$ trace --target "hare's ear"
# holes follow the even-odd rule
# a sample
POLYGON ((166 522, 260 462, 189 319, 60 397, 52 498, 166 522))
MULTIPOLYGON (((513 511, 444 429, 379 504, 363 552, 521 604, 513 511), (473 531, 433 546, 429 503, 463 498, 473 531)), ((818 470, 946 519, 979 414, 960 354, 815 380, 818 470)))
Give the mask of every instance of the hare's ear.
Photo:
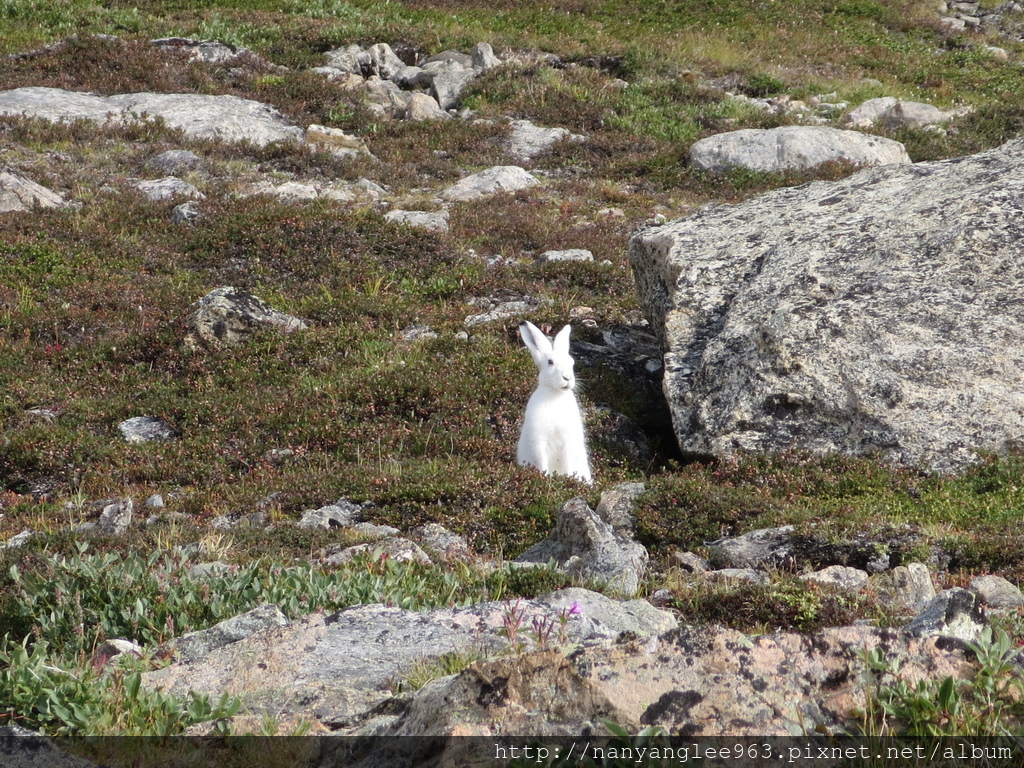
POLYGON ((555 336, 553 348, 556 353, 567 356, 569 353, 569 346, 571 330, 571 325, 567 325, 555 336))
POLYGON ((520 334, 533 359, 538 362, 552 354, 552 345, 546 335, 530 322, 524 320, 519 327, 520 334))

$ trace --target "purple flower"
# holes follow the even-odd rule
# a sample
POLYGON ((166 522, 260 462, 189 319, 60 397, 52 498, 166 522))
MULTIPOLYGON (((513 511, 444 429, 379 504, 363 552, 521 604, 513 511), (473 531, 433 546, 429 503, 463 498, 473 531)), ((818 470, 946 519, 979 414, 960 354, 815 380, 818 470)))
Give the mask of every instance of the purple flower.
POLYGON ((568 615, 578 615, 582 613, 582 608, 579 604, 578 601, 574 601, 571 605, 568 611, 568 615))

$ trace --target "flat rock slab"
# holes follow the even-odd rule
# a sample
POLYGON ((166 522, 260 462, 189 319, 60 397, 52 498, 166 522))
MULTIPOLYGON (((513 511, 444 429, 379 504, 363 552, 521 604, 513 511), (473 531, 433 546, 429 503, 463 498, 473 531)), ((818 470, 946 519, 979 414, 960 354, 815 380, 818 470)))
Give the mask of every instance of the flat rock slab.
POLYGON ((764 172, 807 169, 829 162, 845 162, 868 166, 911 163, 909 156, 901 143, 878 136, 826 127, 808 126, 785 126, 772 129, 745 129, 711 136, 694 143, 690 151, 690 162, 694 168, 704 171, 722 171, 737 167, 764 172))
POLYGON ((509 603, 491 602, 464 608, 417 612, 379 605, 356 606, 329 616, 310 615, 285 626, 271 626, 239 640, 210 650, 202 659, 193 657, 145 675, 145 684, 181 695, 191 690, 219 697, 223 692, 241 696, 249 710, 275 715, 303 714, 333 727, 355 724, 393 695, 389 688, 418 664, 455 652, 495 655, 508 651, 510 641, 503 631, 512 612, 520 616, 518 635, 528 648, 537 646, 530 633, 534 620, 554 622, 550 642, 556 644, 565 615, 565 640, 571 644, 610 642, 625 630, 643 636, 667 631, 676 625, 675 617, 642 601, 618 602, 587 590, 573 589, 534 600, 509 603))
POLYGON ((1024 431, 1024 308, 1019 297, 1024 294, 1024 139, 984 153, 945 161, 865 169, 839 182, 819 182, 773 191, 735 206, 722 205, 665 225, 641 230, 630 239, 629 253, 641 306, 664 348, 664 388, 679 445, 686 454, 719 457, 744 453, 797 451, 878 456, 900 464, 955 472, 977 461, 979 451, 1001 452, 1019 444, 1024 431))
POLYGON ((43 87, 25 87, 0 92, 0 115, 36 117, 56 122, 69 122, 82 119, 100 123, 117 123, 160 118, 170 127, 180 129, 189 137, 230 142, 246 141, 261 147, 277 141, 303 141, 304 130, 290 124, 279 111, 270 105, 229 95, 133 93, 108 96, 43 87))
POLYGON ((378 735, 409 736, 528 734, 535 736, 575 736, 587 732, 600 732, 602 720, 611 720, 633 733, 647 726, 661 726, 674 736, 793 736, 805 738, 810 733, 842 732, 860 721, 870 686, 865 654, 881 648, 912 688, 920 679, 965 678, 974 673, 959 644, 940 637, 917 638, 904 631, 862 627, 831 628, 810 636, 788 633, 753 636, 715 626, 683 627, 647 640, 588 647, 567 656, 552 650, 476 663, 455 676, 435 681, 420 690, 404 713, 374 732, 378 735))

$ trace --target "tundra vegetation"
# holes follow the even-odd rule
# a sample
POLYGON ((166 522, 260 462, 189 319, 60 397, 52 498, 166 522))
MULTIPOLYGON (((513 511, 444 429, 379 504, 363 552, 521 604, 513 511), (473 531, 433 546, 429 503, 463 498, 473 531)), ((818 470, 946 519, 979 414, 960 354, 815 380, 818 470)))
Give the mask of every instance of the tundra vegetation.
MULTIPOLYGON (((680 217, 708 203, 736 202, 770 189, 850 174, 842 163, 786 174, 698 173, 685 162, 692 142, 727 129, 776 127, 796 118, 758 109, 725 93, 807 100, 825 93, 852 105, 882 95, 974 109, 947 131, 872 129, 904 143, 914 161, 948 158, 996 147, 1024 130, 1023 44, 1000 36, 942 27, 934 3, 905 1, 425 0, 210 0, 200 3, 1 0, 0 89, 49 86, 107 94, 143 91, 231 94, 272 104, 301 126, 316 123, 361 136, 376 158, 342 159, 298 145, 249 146, 191 139, 159 122, 137 125, 54 124, 27 118, 0 119, 0 162, 75 201, 71 207, 0 215, 0 541, 31 528, 38 535, 0 553, 0 719, 53 733, 162 733, 231 713, 231 701, 173 700, 138 685, 145 659, 102 682, 92 654, 103 638, 124 636, 151 645, 273 600, 290 616, 375 600, 415 608, 533 595, 563 584, 558 574, 358 561, 333 568, 319 565, 319 554, 351 534, 289 527, 303 511, 344 498, 373 504, 373 521, 402 528, 441 522, 486 556, 514 556, 546 535, 562 502, 627 480, 648 484, 637 508, 637 536, 655 558, 645 595, 667 587, 686 622, 714 621, 757 632, 887 617, 867 599, 839 597, 782 573, 770 586, 693 586, 671 562, 672 550, 696 551, 719 536, 783 524, 835 541, 894 530, 913 540, 919 560, 941 551, 945 582, 960 586, 982 572, 1024 582, 1024 455, 985 456, 962 476, 946 477, 860 458, 788 456, 688 464, 677 454, 657 388, 603 366, 576 365, 584 407, 607 406, 631 419, 650 438, 654 452, 638 460, 595 423, 590 437, 595 487, 515 465, 515 440, 536 371, 517 339, 518 318, 471 327, 461 338, 472 297, 541 299, 529 319, 556 327, 572 321, 574 339, 599 343, 602 328, 640 323, 626 251, 628 233, 652 216, 680 217), (403 56, 469 48, 482 40, 513 61, 475 78, 461 100, 480 120, 409 122, 376 117, 353 93, 311 71, 331 48, 387 42, 403 56), (518 193, 452 205, 446 233, 389 224, 373 204, 346 206, 235 194, 256 179, 376 181, 396 199, 425 201, 466 172, 505 163, 506 116, 566 128, 588 139, 561 142, 533 164, 545 183, 518 193), (242 347, 198 355, 184 348, 184 320, 193 302, 222 284, 244 288, 311 325, 302 333, 261 332, 242 347), (160 150, 191 149, 212 168, 197 227, 171 222, 167 203, 147 200, 127 183, 160 150), (123 536, 84 536, 74 530, 97 499, 130 497, 140 502, 156 492, 180 515, 172 524, 133 527, 123 536), (148 41, 169 36, 219 40, 254 52, 243 66, 225 68, 169 55, 148 41), (199 541, 238 570, 215 585, 189 575, 190 556, 175 548, 199 541), (172 426, 177 439, 135 445, 118 438, 117 423, 145 413, 172 426), (210 534, 213 518, 264 509, 274 526, 210 534), (590 249, 594 262, 548 263, 534 260, 543 250, 590 249), (403 341, 403 328, 429 325, 437 338, 403 341), (988 53, 989 44, 1009 52, 1008 62, 988 53)), ((1002 643, 1022 644, 1024 621, 1010 614, 1002 643)), ((909 711, 886 691, 889 715, 909 711)))

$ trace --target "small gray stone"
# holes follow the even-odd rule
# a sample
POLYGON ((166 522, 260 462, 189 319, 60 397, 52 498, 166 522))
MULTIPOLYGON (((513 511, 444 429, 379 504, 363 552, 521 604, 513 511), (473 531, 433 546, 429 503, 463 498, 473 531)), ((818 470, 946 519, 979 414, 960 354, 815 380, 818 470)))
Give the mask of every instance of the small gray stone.
POLYGON ((1000 610, 1012 610, 1017 608, 1024 607, 1024 595, 1019 588, 1004 578, 996 575, 987 575, 974 578, 971 582, 969 589, 980 597, 983 602, 990 608, 1000 610))
POLYGON ((425 564, 431 564, 429 556, 415 543, 407 539, 399 537, 392 537, 369 543, 361 544, 346 548, 339 552, 328 556, 325 562, 329 565, 339 565, 347 563, 360 556, 367 556, 375 560, 385 558, 397 562, 409 562, 413 561, 425 564))
POLYGON ((498 193, 513 193, 540 183, 538 179, 519 166, 495 166, 462 179, 442 192, 441 197, 447 200, 458 202, 470 201, 498 193))
POLYGON ((0 92, 0 114, 23 115, 59 122, 69 122, 79 119, 91 120, 100 124, 162 119, 168 127, 180 129, 190 137, 223 141, 247 141, 261 147, 276 141, 300 141, 303 131, 287 123, 279 111, 266 104, 229 95, 139 93, 105 96, 45 87, 24 87, 0 92))
POLYGON ((737 537, 720 539, 708 545, 710 562, 716 569, 733 568, 757 568, 767 565, 776 565, 784 563, 788 559, 791 548, 791 539, 794 529, 791 525, 781 527, 755 530, 737 537))
POLYGON ((437 232, 447 232, 449 227, 449 215, 447 211, 428 212, 424 211, 408 211, 395 209, 384 215, 385 220, 397 224, 424 229, 437 232))
POLYGON ((869 574, 860 569, 837 565, 832 565, 821 570, 799 576, 802 580, 834 588, 842 591, 857 592, 865 586, 869 578, 869 574))
POLYGON ((920 563, 912 563, 905 566, 899 566, 889 571, 871 576, 866 587, 875 592, 880 602, 884 604, 912 611, 919 611, 933 599, 936 594, 927 566, 920 563))
POLYGON ((543 262, 592 262, 594 259, 592 252, 584 249, 570 249, 566 250, 552 250, 544 252, 538 257, 538 261, 543 262))
POLYGON ((340 499, 334 504, 325 506, 315 510, 306 510, 298 524, 299 528, 321 528, 327 530, 334 528, 351 527, 361 520, 363 513, 364 507, 344 499, 340 499))
POLYGON ((672 554, 672 561, 677 564, 686 571, 697 574, 705 573, 711 570, 710 563, 705 559, 691 552, 679 552, 677 551, 672 554))
POLYGON ((909 164, 911 160, 903 145, 893 140, 863 133, 816 126, 785 126, 771 129, 746 129, 714 135, 695 142, 690 148, 690 162, 696 170, 717 172, 736 167, 765 172, 811 168, 827 162, 843 161, 863 165, 909 164))
POLYGON ((178 224, 187 224, 193 226, 204 216, 198 204, 192 200, 175 206, 171 214, 171 222, 178 224))
POLYGON ((567 588, 537 598, 537 602, 549 605, 556 615, 575 609, 573 616, 590 618, 616 633, 632 632, 644 637, 661 634, 677 627, 679 622, 672 613, 658 609, 645 600, 615 600, 599 593, 579 588, 567 588))
POLYGON ((154 201, 166 200, 176 197, 186 197, 201 199, 206 197, 194 185, 174 176, 169 176, 161 179, 139 182, 136 186, 149 200, 154 201))
POLYGON ((161 494, 153 494, 147 498, 144 504, 148 509, 161 510, 165 508, 165 503, 161 494))
POLYGON ((767 573, 749 568, 723 568, 702 573, 701 578, 709 582, 722 584, 741 583, 767 584, 769 580, 767 573))
POLYGON ((487 71, 501 65, 501 61, 494 53, 491 45, 485 42, 480 42, 473 46, 471 54, 471 64, 474 69, 481 72, 487 71))
POLYGON ((194 170, 202 166, 203 162, 201 157, 190 151, 182 149, 176 149, 163 152, 150 159, 148 164, 155 169, 162 172, 168 176, 177 176, 185 171, 194 170))
POLYGON ((118 424, 118 429, 125 440, 130 443, 139 444, 152 441, 167 440, 173 439, 176 435, 175 431, 163 421, 153 416, 139 416, 126 419, 118 424))
POLYGON ((27 529, 9 538, 0 548, 0 549, 11 548, 16 548, 25 544, 35 534, 31 529, 27 529))
POLYGON ((558 513, 554 529, 547 539, 530 548, 517 558, 516 562, 546 563, 553 559, 566 572, 581 578, 603 583, 613 590, 625 596, 635 596, 646 570, 649 555, 642 545, 617 531, 591 510, 583 498, 577 497, 566 502, 558 513))

